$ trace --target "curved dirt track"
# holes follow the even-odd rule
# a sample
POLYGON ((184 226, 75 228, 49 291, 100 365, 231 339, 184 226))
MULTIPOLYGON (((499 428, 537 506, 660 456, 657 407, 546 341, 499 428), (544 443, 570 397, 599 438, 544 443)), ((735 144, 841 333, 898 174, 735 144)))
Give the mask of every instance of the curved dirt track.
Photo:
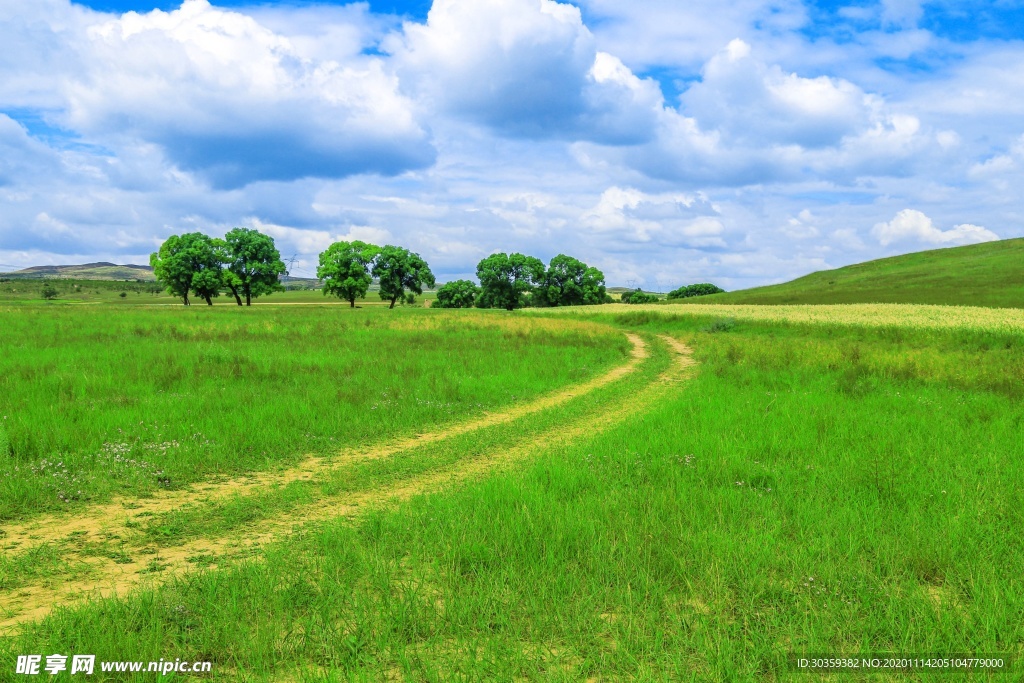
POLYGON ((309 457, 297 465, 281 471, 258 472, 218 482, 201 483, 179 490, 158 492, 151 498, 119 498, 107 503, 92 506, 70 515, 47 514, 22 522, 3 526, 3 546, 21 551, 50 542, 67 538, 70 534, 89 534, 101 531, 112 523, 123 523, 128 516, 150 515, 172 511, 185 505, 243 495, 296 481, 311 480, 325 472, 355 461, 386 458, 406 450, 503 423, 558 406, 575 397, 591 392, 632 372, 648 354, 645 341, 637 335, 627 334, 632 346, 629 361, 585 383, 565 388, 531 401, 437 430, 367 447, 342 450, 336 457, 309 457))
MULTIPOLYGON (((365 510, 389 504, 483 476, 523 460, 544 449, 592 435, 621 422, 669 390, 668 383, 686 378, 694 364, 687 346, 665 335, 660 338, 675 354, 675 362, 660 377, 627 400, 559 425, 527 441, 463 458, 449 466, 386 486, 329 497, 259 522, 242 536, 236 530, 227 537, 198 538, 172 547, 133 549, 133 555, 146 554, 141 559, 122 561, 82 554, 73 559, 89 566, 87 579, 53 576, 21 586, 0 598, 0 631, 10 631, 19 624, 46 616, 57 604, 68 605, 86 598, 125 594, 136 587, 165 583, 169 578, 187 571, 197 557, 216 558, 211 566, 253 555, 262 544, 283 538, 309 524, 341 517, 352 517, 365 510)), ((61 542, 63 550, 76 555, 72 540, 117 533, 135 543, 126 527, 129 515, 174 511, 187 503, 254 494, 271 486, 316 478, 329 471, 361 459, 385 458, 420 446, 508 422, 544 410, 552 409, 630 374, 650 355, 643 338, 629 333, 632 350, 628 362, 586 383, 555 392, 534 401, 440 430, 362 450, 346 451, 337 459, 310 458, 294 468, 275 473, 260 473, 246 478, 195 487, 146 500, 133 501, 130 511, 123 500, 95 507, 73 517, 49 517, 8 529, 7 545, 13 536, 31 545, 61 542)))

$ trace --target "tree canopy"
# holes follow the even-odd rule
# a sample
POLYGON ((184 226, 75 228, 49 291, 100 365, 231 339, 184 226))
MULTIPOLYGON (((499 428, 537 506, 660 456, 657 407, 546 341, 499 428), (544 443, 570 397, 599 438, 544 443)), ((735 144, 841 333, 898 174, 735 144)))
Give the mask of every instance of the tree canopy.
POLYGON ((370 270, 375 259, 382 250, 378 246, 356 240, 336 242, 319 255, 319 265, 316 276, 324 282, 323 291, 325 295, 332 294, 350 302, 350 307, 354 307, 356 298, 364 298, 372 281, 370 270))
POLYGON ((657 295, 650 293, 645 293, 639 288, 634 291, 628 291, 622 294, 620 299, 622 303, 635 304, 644 304, 657 302, 659 299, 657 295))
POLYGON ((537 291, 541 304, 552 306, 587 305, 606 303, 606 290, 604 276, 601 271, 565 254, 560 254, 551 259, 549 266, 537 291))
POLYGON ((154 275, 167 289, 172 295, 180 297, 185 305, 190 305, 189 295, 190 289, 212 305, 212 298, 219 295, 222 272, 222 264, 214 240, 202 233, 194 232, 181 235, 172 235, 162 244, 158 252, 151 254, 150 263, 154 270, 154 275))
POLYGON ((416 294, 422 294, 422 286, 434 287, 435 279, 426 262, 417 254, 399 246, 387 245, 381 249, 374 262, 371 273, 379 280, 381 300, 390 300, 389 308, 393 308, 398 300, 404 298, 406 289, 416 294))
POLYGON ((456 280, 443 285, 437 292, 436 307, 443 308, 472 308, 481 289, 469 280, 456 280))
POLYGON ((509 254, 496 253, 480 261, 477 267, 477 276, 480 282, 482 291, 477 301, 477 306, 500 308, 512 310, 523 306, 525 294, 533 290, 534 286, 542 282, 545 271, 544 265, 539 259, 518 253, 509 254))
POLYGON ((713 284, 709 283, 699 283, 686 286, 682 286, 668 293, 667 298, 672 299, 687 298, 697 296, 702 296, 712 294, 721 293, 726 291, 713 284))
POLYGON ((251 299, 276 291, 284 290, 278 278, 286 273, 286 268, 275 245, 273 238, 251 228, 234 228, 226 234, 224 241, 226 248, 226 269, 229 274, 224 280, 224 285, 232 291, 237 303, 241 305, 240 291, 244 295, 246 306, 251 305, 251 299))

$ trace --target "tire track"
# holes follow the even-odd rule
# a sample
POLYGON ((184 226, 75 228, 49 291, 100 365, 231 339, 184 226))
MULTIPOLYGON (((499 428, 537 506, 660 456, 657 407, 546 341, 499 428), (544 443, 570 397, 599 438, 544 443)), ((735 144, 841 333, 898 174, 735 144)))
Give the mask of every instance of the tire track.
MULTIPOLYGON (((616 426, 672 390, 672 383, 688 378, 694 365, 689 348, 668 336, 659 337, 676 355, 670 369, 622 403, 607 405, 544 432, 534 439, 462 459, 428 474, 414 476, 385 487, 331 496, 261 521, 242 535, 236 530, 231 537, 199 538, 171 548, 149 548, 145 558, 121 563, 106 557, 85 559, 94 572, 88 579, 69 581, 57 577, 27 585, 0 599, 0 632, 10 632, 20 624, 47 616, 56 605, 68 606, 86 599, 124 595, 135 589, 160 585, 198 565, 213 568, 258 555, 260 547, 321 522, 338 518, 353 518, 366 511, 394 505, 415 496, 469 483, 514 466, 547 449, 568 444, 616 426)), ((479 429, 502 424, 533 413, 555 407, 623 377, 636 369, 649 354, 643 339, 631 333, 632 353, 629 362, 591 381, 526 404, 451 428, 381 446, 363 457, 383 457, 479 429)), ((308 474, 308 478, 294 475, 289 481, 311 478, 333 467, 328 463, 318 462, 304 469, 294 468, 290 474, 308 474)))

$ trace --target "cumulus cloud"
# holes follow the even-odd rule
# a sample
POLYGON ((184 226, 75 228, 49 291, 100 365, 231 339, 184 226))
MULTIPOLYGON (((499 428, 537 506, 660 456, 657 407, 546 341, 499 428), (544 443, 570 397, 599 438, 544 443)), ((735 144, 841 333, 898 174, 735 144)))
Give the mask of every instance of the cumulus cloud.
POLYGON ((686 91, 682 98, 684 110, 706 126, 712 126, 733 141, 760 144, 796 144, 806 148, 834 145, 847 135, 854 134, 868 125, 879 102, 848 81, 828 77, 806 78, 784 71, 778 66, 769 66, 753 57, 750 45, 736 38, 704 66, 701 81, 686 91))
POLYGON ((748 43, 735 39, 705 65, 701 78, 682 95, 679 109, 663 109, 659 114, 658 136, 652 143, 620 153, 624 162, 653 177, 725 185, 796 181, 814 177, 848 180, 867 175, 902 175, 923 160, 930 148, 940 149, 939 141, 925 132, 916 116, 895 111, 879 96, 867 93, 848 81, 829 77, 806 78, 755 59, 748 43))
POLYGON ((911 209, 903 209, 890 221, 875 224, 871 232, 883 247, 894 243, 907 241, 935 245, 961 245, 999 240, 998 235, 980 226, 969 224, 959 224, 948 230, 943 231, 936 227, 930 218, 922 212, 911 209))
POLYGON ((593 35, 583 23, 578 7, 549 0, 434 0, 426 24, 406 23, 403 35, 389 42, 402 74, 409 79, 411 88, 432 107, 487 126, 501 134, 529 138, 564 138, 616 144, 638 143, 650 138, 663 94, 653 80, 638 78, 613 55, 598 51, 593 35))
POLYGON ((709 247, 724 247, 725 243, 721 236, 725 228, 706 198, 677 193, 649 194, 633 188, 610 187, 603 192, 597 204, 580 216, 580 223, 592 231, 626 243, 650 243, 666 246, 709 247))
POLYGON ((212 8, 205 0, 186 0, 180 9, 170 12, 130 13, 88 28, 81 51, 87 73, 69 83, 66 126, 110 141, 130 137, 159 145, 173 164, 206 178, 217 187, 238 187, 257 180, 291 180, 304 177, 338 177, 367 172, 390 175, 431 164, 435 155, 424 128, 416 121, 409 101, 399 93, 397 77, 387 71, 381 58, 360 57, 343 63, 331 60, 316 61, 303 57, 285 37, 279 36, 244 14, 212 8))

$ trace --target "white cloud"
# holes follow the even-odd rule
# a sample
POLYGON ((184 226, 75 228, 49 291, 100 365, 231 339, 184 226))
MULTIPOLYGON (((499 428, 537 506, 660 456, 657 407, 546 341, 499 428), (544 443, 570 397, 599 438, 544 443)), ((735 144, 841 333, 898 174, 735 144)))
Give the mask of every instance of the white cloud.
POLYGON ((597 204, 580 216, 581 224, 592 231, 626 243, 651 243, 665 246, 724 247, 725 243, 721 236, 724 230, 723 224, 705 198, 676 193, 666 194, 648 194, 633 188, 610 187, 603 192, 597 204))
POLYGON ((594 140, 614 144, 636 143, 650 138, 662 95, 654 81, 639 79, 614 56, 598 51, 592 34, 583 24, 578 7, 549 0, 435 0, 425 24, 405 23, 404 34, 384 44, 393 51, 401 73, 427 106, 483 125, 503 135, 536 139, 555 138, 594 140))
POLYGON ((959 224, 948 230, 943 231, 936 227, 930 218, 920 211, 909 209, 903 209, 889 222, 877 223, 872 229, 872 234, 883 247, 894 243, 908 241, 929 244, 961 245, 999 240, 998 235, 980 226, 969 224, 959 224))
POLYGON ((303 177, 336 177, 365 172, 391 174, 431 164, 435 156, 422 126, 415 119, 410 102, 398 92, 398 82, 380 58, 354 57, 347 61, 315 61, 303 56, 286 37, 277 35, 249 16, 212 7, 204 0, 186 0, 180 9, 171 12, 129 13, 88 28, 81 49, 85 75, 68 83, 66 126, 115 143, 128 137, 158 144, 173 164, 207 178, 216 186, 237 187, 258 180, 291 180, 303 177))
POLYGON ((777 66, 769 66, 753 57, 750 45, 736 38, 704 66, 701 81, 690 88, 682 97, 683 109, 706 128, 714 128, 733 141, 748 141, 755 144, 795 144, 805 147, 821 147, 836 144, 845 136, 857 133, 869 125, 880 103, 848 81, 828 77, 806 78, 786 72, 777 66))

